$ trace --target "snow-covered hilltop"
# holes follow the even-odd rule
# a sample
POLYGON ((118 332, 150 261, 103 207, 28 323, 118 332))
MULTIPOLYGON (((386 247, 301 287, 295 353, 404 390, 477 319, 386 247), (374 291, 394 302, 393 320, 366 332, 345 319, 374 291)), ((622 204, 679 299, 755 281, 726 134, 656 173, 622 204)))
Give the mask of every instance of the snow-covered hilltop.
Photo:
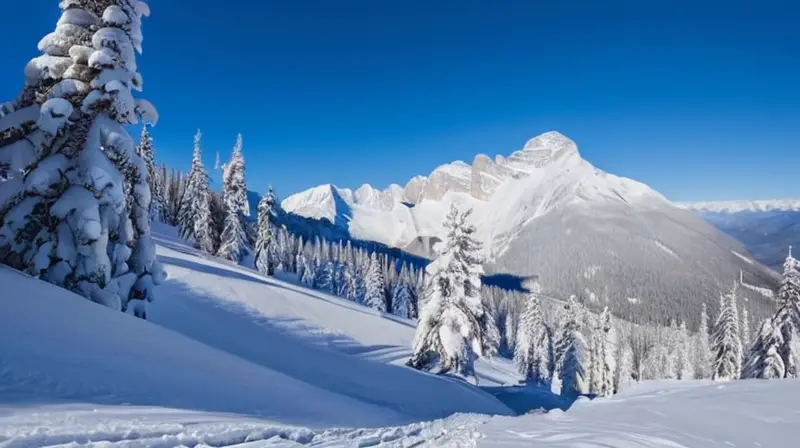
POLYGON ((753 212, 792 211, 800 211, 800 199, 777 199, 773 200, 746 200, 695 202, 680 203, 679 205, 688 209, 701 212, 728 213, 753 212))
POLYGON ((700 302, 712 302, 743 271, 747 283, 773 288, 775 275, 753 260, 740 244, 722 234, 691 211, 674 204, 645 184, 601 171, 581 157, 576 142, 553 130, 529 140, 522 149, 507 156, 476 155, 472 165, 459 161, 440 166, 427 176, 414 176, 403 189, 396 185, 380 191, 366 184, 355 192, 327 184, 290 196, 281 203, 285 211, 310 218, 327 219, 357 239, 375 241, 428 257, 432 242, 441 238, 443 218, 452 203, 474 209, 472 220, 484 245, 488 271, 524 276, 539 276, 546 292, 561 298, 576 293, 597 304, 608 303, 618 315, 649 315, 654 317, 677 303, 690 321, 697 316, 700 302), (660 286, 644 278, 665 278, 660 286))

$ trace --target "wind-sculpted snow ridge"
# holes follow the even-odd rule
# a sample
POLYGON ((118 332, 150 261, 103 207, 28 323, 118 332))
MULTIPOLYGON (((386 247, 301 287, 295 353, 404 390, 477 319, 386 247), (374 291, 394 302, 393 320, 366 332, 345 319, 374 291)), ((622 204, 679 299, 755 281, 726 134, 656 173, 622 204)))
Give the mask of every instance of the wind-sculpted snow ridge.
MULTIPOLYGON (((718 296, 743 274, 744 281, 762 291, 776 288, 776 273, 759 264, 742 245, 722 233, 688 209, 677 206, 645 184, 601 171, 580 156, 577 144, 558 132, 547 132, 528 141, 523 148, 506 157, 478 155, 471 166, 461 161, 443 165, 428 176, 416 176, 406 186, 403 198, 390 207, 383 203, 379 208, 355 199, 349 191, 330 186, 320 187, 288 197, 282 204, 286 212, 313 218, 326 217, 353 239, 376 242, 430 258, 433 244, 442 237, 444 217, 451 204, 473 209, 472 222, 485 249, 487 274, 507 274, 517 278, 538 277, 544 293, 565 299, 575 293, 599 310, 607 304, 615 315, 638 321, 657 320, 667 315, 686 320, 694 329, 703 301, 714 309, 718 296), (584 274, 590 267, 594 274, 588 279, 584 274)), ((772 305, 763 294, 752 292, 751 315, 759 319, 773 312, 772 305)), ((370 197, 398 197, 397 186, 386 192, 364 187, 359 190, 371 191, 370 197)))

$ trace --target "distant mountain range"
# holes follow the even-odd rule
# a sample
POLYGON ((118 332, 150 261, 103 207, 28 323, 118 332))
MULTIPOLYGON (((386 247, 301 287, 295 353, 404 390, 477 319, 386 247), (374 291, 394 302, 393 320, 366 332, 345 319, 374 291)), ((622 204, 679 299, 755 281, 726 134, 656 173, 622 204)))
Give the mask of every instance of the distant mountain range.
POLYGON ((769 201, 736 201, 714 202, 686 203, 681 205, 688 209, 693 210, 720 230, 741 242, 758 261, 776 270, 780 271, 790 245, 800 251, 800 200, 771 200, 769 201))
MULTIPOLYGON (((354 191, 326 184, 288 197, 281 204, 286 212, 330 225, 358 240, 374 241, 426 257, 432 256, 432 244, 442 236, 442 221, 452 203, 475 210, 472 217, 485 248, 486 266, 489 271, 525 277, 538 277, 546 293, 561 298, 575 293, 597 307, 607 305, 618 315, 632 319, 663 320, 680 314, 690 322, 696 321, 702 301, 715 308, 719 293, 729 289, 740 276, 750 285, 771 289, 776 286, 776 274, 755 260, 740 243, 716 230, 693 212, 672 203, 646 185, 598 170, 580 156, 576 143, 558 132, 549 132, 529 140, 522 149, 506 156, 477 155, 471 165, 460 161, 442 165, 427 176, 414 176, 404 187, 393 185, 382 191, 366 184, 354 191)), ((758 316, 772 307, 761 294, 751 294, 750 306, 758 316)))

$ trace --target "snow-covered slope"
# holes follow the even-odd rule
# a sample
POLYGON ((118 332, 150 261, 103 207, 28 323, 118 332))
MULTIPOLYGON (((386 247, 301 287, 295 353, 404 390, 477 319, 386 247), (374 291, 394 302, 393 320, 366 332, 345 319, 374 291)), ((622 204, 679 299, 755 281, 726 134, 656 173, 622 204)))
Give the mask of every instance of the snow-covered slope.
MULTIPOLYGON (((510 410, 490 395, 460 381, 417 372, 401 365, 408 358, 414 329, 409 322, 389 317, 346 301, 258 275, 252 271, 202 257, 176 240, 160 237, 158 252, 171 278, 159 290, 159 299, 148 308, 148 322, 97 305, 63 290, 6 268, 0 268, 5 305, 0 316, 0 405, 14 407, 53 405, 132 405, 257 416, 277 424, 322 427, 384 426, 444 417, 455 412, 477 412, 510 414, 510 410)), ((510 365, 483 363, 478 367, 482 384, 495 384, 517 381, 510 365)))
MULTIPOLYGON (((574 141, 556 132, 548 132, 528 141, 522 149, 506 157, 478 155, 471 166, 460 161, 440 166, 428 177, 414 177, 405 188, 403 199, 391 207, 374 208, 356 200, 348 201, 342 189, 326 185, 324 201, 319 199, 316 188, 287 198, 282 205, 286 211, 305 216, 348 216, 336 221, 355 239, 371 240, 429 257, 431 242, 441 237, 443 219, 451 203, 474 209, 473 218, 485 248, 489 272, 538 277, 546 292, 559 297, 580 294, 597 306, 608 304, 617 315, 639 318, 657 318, 677 312, 691 323, 696 320, 702 300, 714 308, 720 291, 728 290, 741 271, 747 283, 773 289, 776 284, 775 274, 754 260, 743 246, 723 234, 691 212, 672 203, 646 185, 599 170, 582 158, 574 141)), ((750 303, 758 317, 770 312, 764 297, 754 297, 750 303)))
POLYGON ((497 417, 473 414, 459 414, 442 420, 414 423, 406 426, 363 429, 312 429, 283 425, 266 420, 246 416, 146 407, 87 405, 54 405, 29 408, 0 406, 0 445, 14 447, 75 446, 93 441, 96 446, 138 448, 185 446, 243 447, 328 448, 379 446, 384 447, 459 448, 472 447, 523 447, 572 448, 581 447, 662 448, 793 447, 800 438, 800 413, 796 405, 800 398, 800 380, 765 381, 749 380, 718 384, 696 381, 666 381, 640 384, 611 398, 576 402, 566 413, 557 409, 545 414, 530 414, 517 417, 497 417))

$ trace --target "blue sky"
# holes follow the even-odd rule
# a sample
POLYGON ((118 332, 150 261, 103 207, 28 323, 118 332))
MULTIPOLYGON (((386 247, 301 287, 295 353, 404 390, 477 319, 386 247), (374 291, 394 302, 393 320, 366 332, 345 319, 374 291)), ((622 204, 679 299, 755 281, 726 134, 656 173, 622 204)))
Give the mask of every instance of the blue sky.
MULTIPOLYGON (((250 187, 260 191, 273 183, 281 197, 322 182, 343 186, 403 184, 415 174, 427 174, 438 165, 458 158, 470 162, 476 153, 508 154, 540 132, 556 129, 576 140, 584 157, 601 169, 645 182, 674 200, 757 199, 800 196, 800 26, 800 7, 796 1, 583 1, 261 0, 149 0, 153 15, 144 24, 145 50, 138 63, 145 80, 144 96, 157 105, 162 121, 153 131, 161 160, 180 168, 189 167, 194 130, 203 129, 206 164, 211 165, 216 151, 228 156, 237 132, 243 132, 250 187)), ((37 54, 36 42, 53 28, 59 14, 56 0, 7 1, 0 19, 0 99, 11 99, 21 87, 25 62, 37 54)))

